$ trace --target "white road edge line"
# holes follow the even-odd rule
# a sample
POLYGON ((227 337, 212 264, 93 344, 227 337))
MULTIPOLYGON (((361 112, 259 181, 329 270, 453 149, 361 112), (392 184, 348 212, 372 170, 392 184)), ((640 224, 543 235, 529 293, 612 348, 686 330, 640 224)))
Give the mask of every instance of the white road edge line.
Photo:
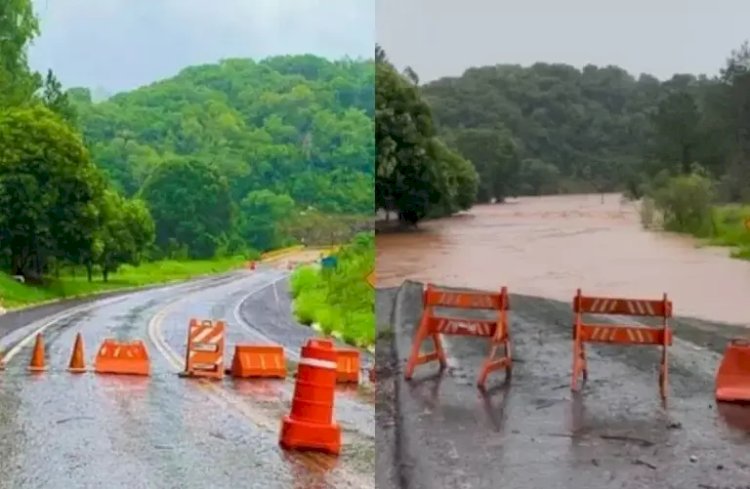
MULTIPOLYGON (((233 315, 236 321, 260 341, 266 344, 270 344, 274 343, 272 340, 262 333, 254 328, 241 317, 240 309, 243 303, 255 294, 263 290, 269 286, 274 286, 274 293, 276 296, 278 303, 278 298, 275 286, 276 284, 288 276, 285 275, 261 288, 261 289, 252 291, 243 297, 235 306, 233 311, 233 315)), ((299 353, 284 346, 284 349, 287 356, 298 361, 300 357, 299 353)))

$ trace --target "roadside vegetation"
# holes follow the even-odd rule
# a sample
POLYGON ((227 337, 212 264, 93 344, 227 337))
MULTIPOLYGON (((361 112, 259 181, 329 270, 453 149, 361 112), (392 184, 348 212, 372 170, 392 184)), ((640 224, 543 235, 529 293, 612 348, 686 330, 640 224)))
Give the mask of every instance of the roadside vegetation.
POLYGON ((296 244, 317 245, 344 242, 371 226, 373 187, 374 60, 332 60, 307 55, 279 56, 262 60, 236 59, 187 68, 170 78, 95 103, 88 88, 64 89, 52 71, 42 74, 29 69, 26 50, 40 30, 31 0, 18 0, 0 6, 0 19, 6 19, 4 36, 13 42, 0 43, 0 273, 24 278, 25 286, 4 278, 0 281, 0 304, 33 303, 32 297, 66 297, 79 291, 107 290, 120 284, 160 282, 180 266, 198 272, 214 261, 217 269, 265 251, 296 244), (79 270, 74 278, 66 274, 72 269, 79 270))
POLYGON ((295 271, 291 278, 291 292, 294 299, 294 314, 299 322, 306 325, 315 325, 321 329, 324 334, 335 336, 350 344, 360 347, 374 347, 375 339, 374 289, 366 282, 366 276, 374 269, 375 259, 375 242, 373 233, 363 233, 358 235, 349 243, 333 254, 335 264, 329 268, 314 266, 304 266, 295 271))
POLYGON ((248 260, 243 256, 229 258, 206 260, 193 260, 185 261, 167 260, 145 263, 138 266, 124 265, 105 282, 97 275, 92 281, 88 280, 85 270, 79 268, 78 273, 68 269, 61 273, 59 277, 49 277, 43 286, 22 283, 7 274, 0 273, 0 291, 2 291, 2 306, 8 309, 12 309, 54 300, 75 298, 98 293, 191 279, 205 275, 211 275, 229 271, 244 265, 248 260))

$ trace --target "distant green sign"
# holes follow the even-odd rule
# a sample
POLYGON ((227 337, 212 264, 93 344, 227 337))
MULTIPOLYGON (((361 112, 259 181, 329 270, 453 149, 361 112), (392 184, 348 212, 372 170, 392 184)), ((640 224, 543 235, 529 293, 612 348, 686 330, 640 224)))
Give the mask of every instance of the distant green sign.
POLYGON ((337 267, 338 261, 337 257, 332 255, 328 256, 321 259, 321 265, 323 269, 334 269, 337 267))

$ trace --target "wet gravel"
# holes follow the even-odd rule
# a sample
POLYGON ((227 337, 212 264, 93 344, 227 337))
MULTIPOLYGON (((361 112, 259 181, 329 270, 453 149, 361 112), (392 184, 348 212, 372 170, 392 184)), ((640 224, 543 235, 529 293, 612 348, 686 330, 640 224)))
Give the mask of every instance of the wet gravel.
POLYGON ((569 391, 572 353, 570 304, 525 296, 511 295, 511 327, 514 351, 513 377, 505 384, 502 372, 491 374, 488 392, 482 393, 474 386, 479 365, 488 350, 486 340, 451 337, 445 341, 450 367, 440 375, 436 363, 419 366, 411 383, 403 380, 403 369, 415 326, 421 313, 421 283, 407 282, 394 294, 393 290, 380 291, 378 317, 393 304, 392 342, 379 345, 378 354, 397 362, 392 391, 381 391, 378 398, 378 431, 394 433, 389 442, 395 455, 390 462, 378 460, 378 473, 389 462, 395 474, 382 478, 396 488, 561 488, 592 489, 679 488, 746 489, 750 484, 750 407, 716 405, 713 396, 714 375, 727 339, 748 332, 737 326, 680 318, 673 322, 676 339, 670 352, 670 399, 665 407, 658 398, 658 352, 657 348, 589 345, 589 380, 579 396, 569 391))

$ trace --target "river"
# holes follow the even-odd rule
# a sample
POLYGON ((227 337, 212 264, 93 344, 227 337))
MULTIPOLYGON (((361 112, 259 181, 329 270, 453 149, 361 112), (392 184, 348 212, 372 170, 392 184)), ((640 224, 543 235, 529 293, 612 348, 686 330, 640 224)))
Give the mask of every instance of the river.
POLYGON ((498 205, 482 205, 452 217, 421 223, 417 231, 377 234, 377 287, 397 286, 406 279, 452 286, 494 289, 506 284, 510 292, 569 301, 579 286, 585 294, 659 299, 665 291, 674 304, 675 314, 750 326, 750 262, 732 259, 727 248, 700 247, 697 241, 689 237, 643 230, 635 204, 623 200, 619 194, 563 196, 523 197, 498 205))

